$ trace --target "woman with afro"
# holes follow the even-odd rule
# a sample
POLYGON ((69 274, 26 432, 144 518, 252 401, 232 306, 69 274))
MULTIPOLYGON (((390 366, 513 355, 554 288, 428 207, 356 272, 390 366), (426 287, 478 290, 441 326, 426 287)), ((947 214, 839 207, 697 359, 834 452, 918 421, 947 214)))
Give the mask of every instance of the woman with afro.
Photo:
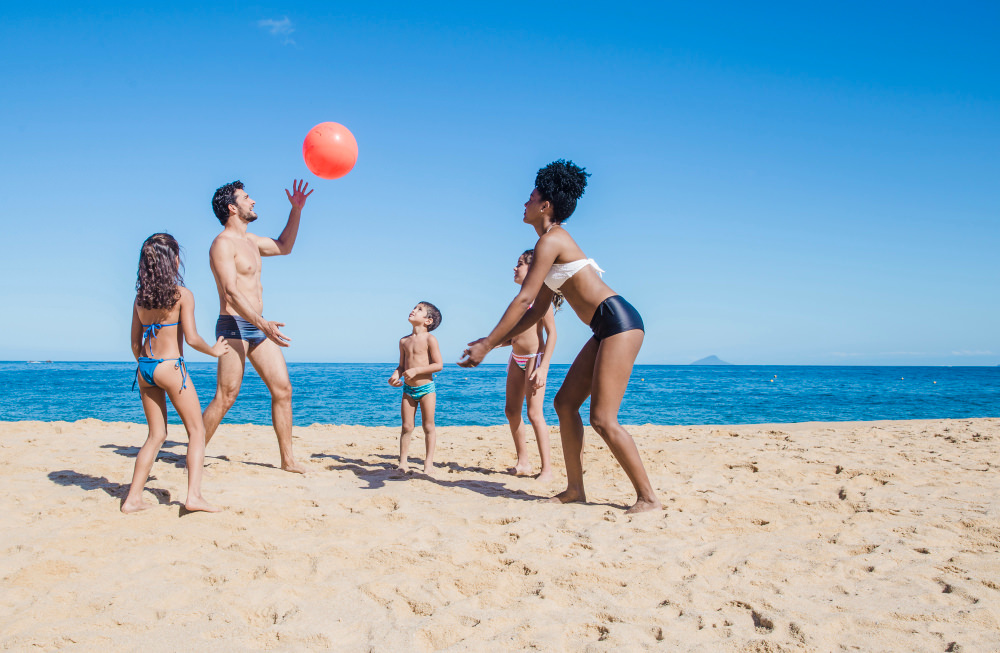
MULTIPOLYGON (((601 280, 601 270, 593 259, 588 259, 564 226, 584 192, 589 174, 570 161, 558 160, 537 171, 534 188, 525 206, 523 221, 533 227, 539 238, 534 248, 534 260, 519 292, 489 335, 469 344, 459 365, 474 368, 495 347, 536 324, 550 304, 554 294, 559 293, 583 322, 589 324, 594 334, 577 356, 554 400, 559 421, 567 475, 567 489, 551 499, 561 503, 586 501, 582 462, 584 432, 580 409, 587 397, 591 396, 590 424, 605 441, 634 486, 638 500, 626 512, 633 513, 662 508, 652 488, 634 440, 618 421, 618 413, 644 334, 642 319, 636 310, 601 280)), ((535 388, 544 387, 546 374, 536 375, 535 388)))

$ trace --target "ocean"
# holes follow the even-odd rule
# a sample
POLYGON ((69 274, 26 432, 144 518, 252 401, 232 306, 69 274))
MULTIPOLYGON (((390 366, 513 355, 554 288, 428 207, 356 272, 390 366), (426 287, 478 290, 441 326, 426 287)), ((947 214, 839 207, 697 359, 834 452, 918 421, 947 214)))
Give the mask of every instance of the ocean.
MULTIPOLYGON (((641 365, 635 367, 620 413, 621 423, 676 425, 990 417, 1000 417, 1000 367, 737 366, 675 366, 641 365)), ((100 419, 106 421, 144 422, 138 391, 130 390, 136 367, 130 363, 89 362, 49 363, 0 362, 0 421, 100 419)), ((290 363, 289 370, 293 386, 294 425, 325 423, 377 426, 399 425, 400 390, 386 384, 395 364, 322 364, 290 363)), ((483 365, 471 371, 448 364, 436 377, 438 392, 436 422, 438 426, 506 424, 503 412, 506 365, 483 365)), ((269 394, 254 370, 248 364, 241 395, 223 423, 270 424, 269 394)), ((189 370, 203 408, 212 398, 215 386, 215 363, 190 363, 189 370)), ((549 424, 557 424, 551 401, 569 367, 557 364, 550 369, 545 412, 549 424)), ((181 423, 170 407, 170 423, 181 423)))

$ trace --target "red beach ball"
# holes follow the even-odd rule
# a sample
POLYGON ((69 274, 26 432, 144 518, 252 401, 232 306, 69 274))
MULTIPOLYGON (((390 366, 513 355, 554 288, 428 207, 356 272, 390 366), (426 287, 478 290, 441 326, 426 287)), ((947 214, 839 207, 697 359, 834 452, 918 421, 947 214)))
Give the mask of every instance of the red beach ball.
POLYGON ((346 127, 336 122, 323 122, 312 128, 308 133, 303 143, 303 157, 307 168, 317 176, 324 179, 334 179, 342 177, 352 170, 357 160, 358 148, 356 139, 346 127))

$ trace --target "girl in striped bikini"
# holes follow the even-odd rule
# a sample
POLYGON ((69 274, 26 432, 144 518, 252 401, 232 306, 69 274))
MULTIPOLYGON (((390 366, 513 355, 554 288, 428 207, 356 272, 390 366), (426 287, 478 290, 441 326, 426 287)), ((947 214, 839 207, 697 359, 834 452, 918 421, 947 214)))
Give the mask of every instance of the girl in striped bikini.
MULTIPOLYGON (((553 306, 557 309, 563 297, 557 295, 545 313, 543 319, 508 342, 512 348, 507 371, 505 414, 508 420, 515 445, 517 460, 515 466, 508 469, 509 473, 520 476, 530 476, 533 471, 527 448, 526 430, 522 417, 522 406, 527 399, 527 416, 534 432, 541 460, 541 468, 536 480, 549 483, 553 478, 550 461, 549 431, 543 415, 545 388, 547 373, 556 342, 556 332, 553 306)), ((533 258, 534 251, 530 249, 521 254, 514 270, 514 281, 519 285, 523 283, 533 258)))
POLYGON ((132 351, 138 363, 137 377, 143 408, 149 428, 147 439, 137 454, 132 482, 120 510, 125 513, 132 513, 153 507, 143 500, 143 491, 154 461, 167 436, 166 396, 169 396, 188 433, 189 441, 186 461, 188 480, 185 508, 190 511, 219 511, 200 495, 205 446, 205 431, 199 400, 193 384, 187 375, 183 357, 183 338, 195 350, 218 358, 230 349, 222 336, 211 348, 198 334, 195 326, 193 293, 184 286, 180 271, 179 244, 170 234, 160 233, 151 236, 144 242, 140 254, 131 330, 132 351))

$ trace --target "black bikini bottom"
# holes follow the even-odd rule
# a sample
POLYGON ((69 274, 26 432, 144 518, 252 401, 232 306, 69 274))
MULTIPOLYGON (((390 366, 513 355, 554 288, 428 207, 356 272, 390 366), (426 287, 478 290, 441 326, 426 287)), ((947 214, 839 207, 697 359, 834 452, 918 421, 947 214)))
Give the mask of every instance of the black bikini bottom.
POLYGON ((598 306, 590 323, 590 327, 594 334, 594 338, 599 341, 611 336, 634 329, 644 330, 642 318, 636 309, 619 295, 614 295, 606 299, 598 306))

